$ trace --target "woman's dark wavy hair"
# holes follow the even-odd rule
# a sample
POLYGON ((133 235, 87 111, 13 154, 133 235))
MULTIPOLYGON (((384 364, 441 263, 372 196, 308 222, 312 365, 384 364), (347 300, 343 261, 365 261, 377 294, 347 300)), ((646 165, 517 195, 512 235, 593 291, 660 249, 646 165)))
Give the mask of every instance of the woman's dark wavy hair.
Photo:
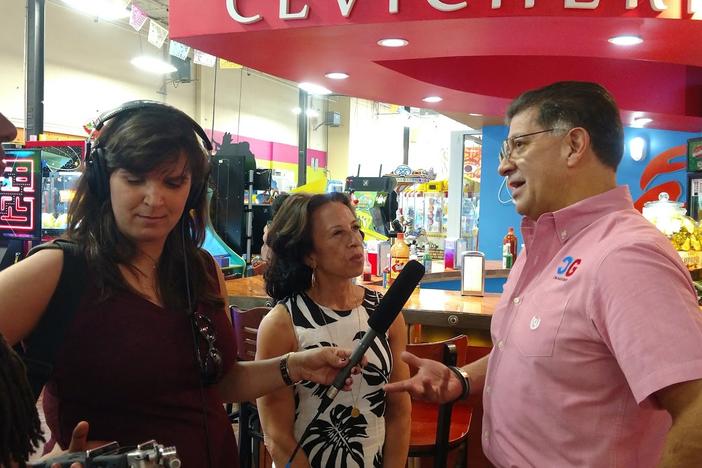
POLYGON ((313 251, 312 229, 312 216, 321 207, 330 202, 344 203, 354 215, 355 211, 348 197, 342 193, 335 193, 313 195, 302 193, 291 194, 277 212, 269 229, 267 239, 267 243, 271 249, 272 253, 269 267, 264 274, 267 294, 276 301, 282 300, 305 291, 311 287, 312 274, 313 270, 305 263, 306 256, 313 251))
MULTIPOLYGON (((206 189, 209 172, 209 159, 189 120, 178 111, 164 107, 141 108, 118 115, 106 123, 94 144, 104 148, 104 157, 108 180, 104 183, 109 187, 109 177, 116 169, 124 169, 136 175, 145 175, 162 166, 175 163, 181 154, 185 154, 192 181, 183 218, 168 235, 158 265, 158 291, 166 307, 178 310, 187 310, 185 269, 187 265, 192 305, 200 303, 210 306, 223 307, 216 276, 209 275, 212 259, 201 247, 205 234, 207 199, 206 189)), ((117 267, 119 263, 131 268, 130 262, 138 253, 136 245, 117 228, 110 198, 100 199, 90 188, 85 174, 78 182, 75 196, 69 208, 67 238, 78 243, 84 252, 100 294, 100 300, 107 299, 118 290, 130 289, 117 267)))
POLYGON ((41 426, 31 388, 27 378, 25 366, 20 358, 7 343, 4 337, 0 334, 0 467, 10 468, 15 461, 21 468, 26 466, 25 462, 34 450, 45 440, 42 434, 41 426))

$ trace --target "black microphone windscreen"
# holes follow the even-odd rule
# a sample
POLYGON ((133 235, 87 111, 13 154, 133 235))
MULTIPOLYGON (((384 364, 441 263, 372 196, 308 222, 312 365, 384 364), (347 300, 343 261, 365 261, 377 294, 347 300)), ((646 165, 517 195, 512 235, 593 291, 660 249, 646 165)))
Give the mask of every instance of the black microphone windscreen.
POLYGON ((414 260, 407 262, 374 311, 369 318, 368 325, 374 330, 379 333, 385 333, 400 312, 424 274, 425 270, 422 264, 414 260))

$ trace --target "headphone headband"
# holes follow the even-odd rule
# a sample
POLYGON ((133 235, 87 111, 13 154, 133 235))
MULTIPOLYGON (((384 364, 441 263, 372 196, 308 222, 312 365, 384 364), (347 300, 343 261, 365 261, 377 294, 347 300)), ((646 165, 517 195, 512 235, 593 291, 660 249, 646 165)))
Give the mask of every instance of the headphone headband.
MULTIPOLYGON (((189 116, 175 107, 155 101, 145 100, 128 101, 121 106, 101 114, 95 122, 95 125, 86 143, 86 169, 85 174, 91 191, 101 200, 106 199, 109 194, 109 185, 108 170, 106 160, 106 150, 99 141, 99 132, 108 121, 122 115, 148 109, 164 110, 185 119, 200 138, 202 143, 208 152, 211 153, 213 146, 207 135, 200 125, 189 116)), ((186 206, 186 210, 192 208, 191 204, 199 198, 206 185, 206 183, 190 197, 186 206)))
POLYGON ((97 119, 88 139, 88 155, 95 138, 95 133, 100 131, 108 121, 120 115, 133 112, 144 109, 163 109, 171 111, 189 121, 194 131, 200 138, 205 148, 210 152, 213 150, 212 143, 204 130, 197 122, 184 112, 170 105, 156 101, 148 100, 136 100, 129 101, 114 109, 102 113, 97 119))

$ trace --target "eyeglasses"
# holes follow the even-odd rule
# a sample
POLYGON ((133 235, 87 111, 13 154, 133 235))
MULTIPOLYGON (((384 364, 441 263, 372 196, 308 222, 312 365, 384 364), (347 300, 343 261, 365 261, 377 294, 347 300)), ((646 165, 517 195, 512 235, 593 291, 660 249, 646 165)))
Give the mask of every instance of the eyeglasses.
POLYGON ((197 357, 201 372, 202 380, 206 385, 210 385, 219 381, 223 373, 223 366, 221 352, 215 347, 216 337, 212 321, 209 317, 196 311, 193 315, 193 324, 196 328, 202 340, 198 340, 197 353, 197 357), (204 341, 207 345, 207 350, 204 354, 200 347, 200 343, 204 341))
POLYGON ((505 139, 502 144, 499 154, 499 162, 501 163, 506 160, 510 161, 513 150, 518 147, 516 146, 522 138, 550 132, 564 130, 560 128, 551 128, 549 129, 543 130, 515 136, 505 139))

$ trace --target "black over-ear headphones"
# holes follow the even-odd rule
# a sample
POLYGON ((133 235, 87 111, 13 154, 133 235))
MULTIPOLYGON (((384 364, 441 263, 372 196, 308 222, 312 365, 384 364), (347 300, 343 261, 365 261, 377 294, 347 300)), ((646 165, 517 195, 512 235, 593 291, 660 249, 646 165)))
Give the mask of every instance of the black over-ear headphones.
MULTIPOLYGON (((145 100, 136 100, 127 102, 121 106, 100 115, 86 143, 86 165, 84 177, 86 177, 90 191, 101 200, 105 200, 109 195, 109 180, 106 159, 106 151, 98 141, 96 145, 96 138, 99 139, 99 132, 109 120, 128 113, 138 112, 145 109, 154 109, 165 110, 181 117, 190 123, 194 131, 200 138, 207 151, 211 152, 213 148, 211 141, 202 127, 189 116, 182 111, 172 106, 155 101, 145 100)), ((202 191, 206 189, 207 185, 204 181, 201 188, 193 191, 186 204, 186 212, 195 206, 190 206, 199 199, 202 191)))

